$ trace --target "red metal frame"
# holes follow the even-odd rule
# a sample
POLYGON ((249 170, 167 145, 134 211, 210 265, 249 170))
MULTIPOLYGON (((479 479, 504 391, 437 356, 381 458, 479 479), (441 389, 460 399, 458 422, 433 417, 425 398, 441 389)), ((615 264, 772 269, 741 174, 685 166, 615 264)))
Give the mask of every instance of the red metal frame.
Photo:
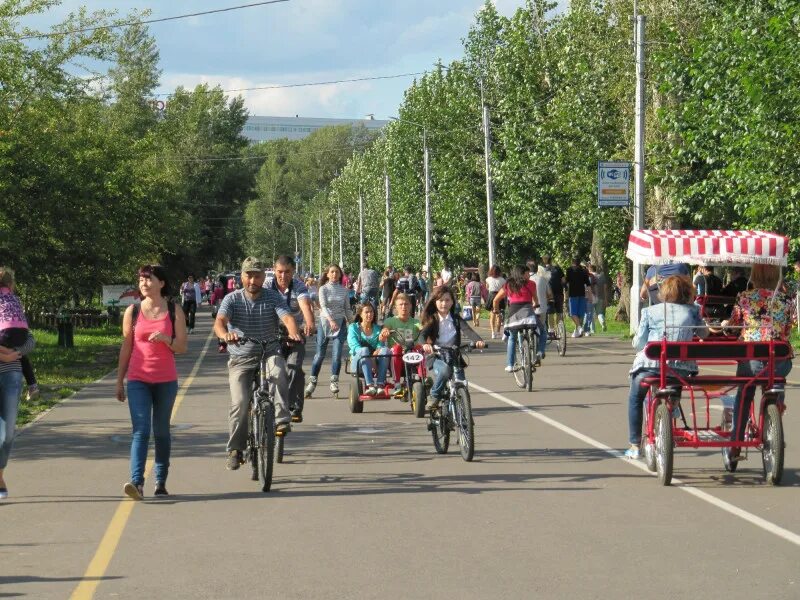
MULTIPOLYGON (((391 391, 398 382, 404 380, 404 376, 400 374, 399 378, 395 379, 390 361, 388 372, 392 381, 387 381, 382 389, 377 395, 373 396, 363 394, 359 395, 359 401, 389 400, 394 397, 391 391)), ((427 375, 425 360, 417 365, 417 372, 423 382, 427 375)), ((349 373, 357 379, 363 379, 360 368, 362 359, 364 361, 367 357, 358 359, 356 373, 349 373)), ((397 353, 393 352, 381 356, 384 358, 392 360, 398 357, 402 359, 405 352, 397 353)), ((416 346, 408 351, 414 351, 421 350, 421 346, 416 346)), ((346 361, 346 367, 345 371, 349 372, 350 361, 346 361)), ((379 356, 371 356, 370 359, 377 359, 379 356)))
MULTIPOLYGON (((732 433, 711 425, 710 408, 711 400, 733 392, 740 387, 760 385, 770 390, 777 384, 785 385, 785 377, 775 377, 775 360, 791 360, 793 356, 791 347, 787 342, 779 341, 755 342, 734 341, 690 342, 672 342, 663 340, 648 343, 645 349, 647 356, 654 359, 658 356, 660 371, 659 375, 646 378, 642 383, 650 388, 646 401, 648 424, 646 433, 649 443, 654 443, 654 415, 658 403, 654 400, 661 397, 670 411, 673 409, 671 395, 662 390, 680 385, 684 391, 688 390, 691 404, 691 425, 687 428, 678 426, 677 419, 673 419, 672 429, 674 444, 679 447, 739 448, 746 447, 761 447, 762 441, 764 411, 768 397, 762 394, 757 416, 755 398, 751 404, 749 417, 753 423, 758 422, 758 426, 751 431, 750 439, 745 441, 734 441, 730 439, 732 433), (704 365, 736 365, 741 361, 760 360, 765 362, 764 368, 753 376, 717 375, 699 375, 688 377, 680 374, 668 364, 673 360, 693 361, 700 367, 704 365), (705 400, 705 426, 698 426, 696 397, 701 393, 705 400), (701 432, 713 432, 715 439, 701 439, 701 432)), ((776 401, 781 414, 786 409, 780 396, 776 401)), ((745 419, 741 411, 738 419, 745 419)), ((734 423, 732 431, 737 429, 734 423)))

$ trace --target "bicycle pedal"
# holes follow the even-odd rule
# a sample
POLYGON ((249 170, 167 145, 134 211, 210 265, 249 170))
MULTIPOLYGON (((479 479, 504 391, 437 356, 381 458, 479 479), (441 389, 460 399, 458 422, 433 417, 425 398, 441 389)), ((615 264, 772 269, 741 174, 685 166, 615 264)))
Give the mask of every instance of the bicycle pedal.
POLYGON ((276 431, 275 435, 277 436, 275 437, 284 437, 286 432, 280 431, 276 431))

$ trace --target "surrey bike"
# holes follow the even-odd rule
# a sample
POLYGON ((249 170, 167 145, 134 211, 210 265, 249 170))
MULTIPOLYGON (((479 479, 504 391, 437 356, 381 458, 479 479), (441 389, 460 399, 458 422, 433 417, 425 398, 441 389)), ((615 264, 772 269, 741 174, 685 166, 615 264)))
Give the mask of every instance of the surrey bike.
MULTIPOLYGON (((776 375, 776 361, 792 359, 792 346, 782 341, 745 342, 726 335, 685 342, 667 341, 666 332, 663 341, 648 342, 644 350, 646 357, 659 362, 659 374, 644 379, 643 385, 649 387, 644 409, 642 444, 645 462, 649 470, 657 472, 659 480, 664 486, 671 483, 675 447, 722 448, 724 469, 733 473, 739 464, 730 458, 730 449, 755 449, 761 452, 764 477, 772 486, 780 483, 783 472, 785 442, 782 423, 785 377, 776 375), (731 374, 685 376, 671 367, 674 361, 692 361, 699 367, 728 365, 736 367, 740 362, 759 360, 766 366, 753 376, 738 376, 731 374), (749 413, 739 412, 739 419, 744 420, 744 440, 734 440, 731 410, 726 401, 736 394, 737 389, 756 385, 763 391, 759 403, 754 397, 749 413), (711 401, 721 402, 722 416, 720 425, 711 425, 711 401), (680 398, 686 391, 691 412, 684 414, 680 398)), ((707 265, 777 264, 783 266, 787 264, 788 240, 783 236, 761 231, 716 231, 635 230, 630 235, 627 256, 637 262, 659 265, 672 261, 707 265)))
MULTIPOLYGON (((267 361, 269 356, 266 351, 267 346, 271 345, 273 340, 263 340, 246 337, 241 337, 239 343, 253 343, 261 346, 262 351, 252 393, 248 418, 248 431, 245 458, 252 465, 252 479, 259 482, 264 493, 270 491, 272 481, 274 461, 276 453, 283 455, 284 434, 276 432, 275 404, 272 388, 269 382, 267 361)), ((279 338, 282 344, 288 343, 286 338, 279 338)))
POLYGON ((472 461, 474 454, 474 423, 471 405, 471 400, 466 380, 457 378, 457 374, 463 374, 462 368, 467 365, 463 358, 467 351, 474 348, 474 343, 468 343, 460 346, 449 348, 434 346, 434 355, 448 364, 451 368, 451 374, 444 391, 444 395, 439 404, 430 411, 427 428, 431 432, 434 446, 437 453, 444 454, 448 451, 451 432, 456 430, 462 458, 466 461, 472 461))

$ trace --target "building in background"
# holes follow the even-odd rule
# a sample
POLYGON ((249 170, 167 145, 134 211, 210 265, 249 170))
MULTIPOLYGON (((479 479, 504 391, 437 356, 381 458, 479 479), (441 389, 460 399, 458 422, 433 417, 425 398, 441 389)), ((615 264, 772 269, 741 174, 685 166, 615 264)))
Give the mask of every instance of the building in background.
POLYGON ((343 119, 323 118, 250 116, 241 134, 253 143, 281 139, 298 140, 306 137, 318 129, 329 126, 352 125, 362 125, 369 130, 380 130, 386 125, 388 121, 371 118, 363 119, 343 119))

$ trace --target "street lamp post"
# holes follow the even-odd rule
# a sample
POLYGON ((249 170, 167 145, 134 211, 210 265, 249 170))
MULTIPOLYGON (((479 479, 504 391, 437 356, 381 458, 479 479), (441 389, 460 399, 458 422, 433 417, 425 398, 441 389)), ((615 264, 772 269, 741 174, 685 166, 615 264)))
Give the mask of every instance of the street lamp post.
POLYGON ((300 251, 302 248, 302 244, 299 240, 298 229, 296 225, 290 222, 284 221, 285 224, 291 226, 294 231, 295 242, 295 246, 294 255, 296 265, 296 269, 298 273, 302 273, 302 262, 300 258, 300 251))
POLYGON ((390 117, 390 119, 416 126, 422 129, 423 133, 423 156, 425 184, 425 257, 426 267, 429 273, 432 272, 431 259, 431 230, 430 191, 430 179, 429 152, 427 142, 427 126, 418 123, 396 117, 390 117))

